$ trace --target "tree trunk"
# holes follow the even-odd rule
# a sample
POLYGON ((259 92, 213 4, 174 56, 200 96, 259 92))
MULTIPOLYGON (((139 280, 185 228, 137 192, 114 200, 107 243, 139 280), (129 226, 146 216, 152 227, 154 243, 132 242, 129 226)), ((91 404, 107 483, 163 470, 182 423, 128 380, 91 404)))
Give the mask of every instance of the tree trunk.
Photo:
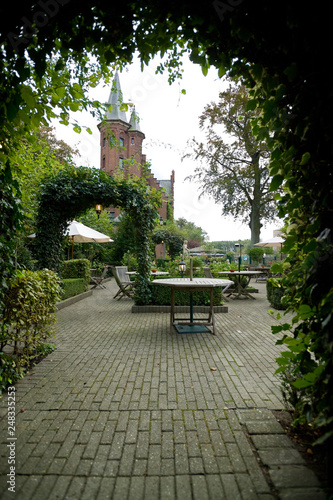
POLYGON ((260 221, 261 219, 260 207, 261 203, 261 178, 259 166, 259 154, 256 154, 252 157, 254 169, 254 179, 253 196, 251 208, 250 221, 249 225, 251 230, 251 247, 260 240, 260 232, 262 225, 260 221))
POLYGON ((255 243, 258 243, 260 239, 260 232, 262 225, 260 222, 260 210, 259 203, 257 203, 253 202, 250 217, 250 224, 249 224, 251 232, 251 247, 253 247, 255 243))

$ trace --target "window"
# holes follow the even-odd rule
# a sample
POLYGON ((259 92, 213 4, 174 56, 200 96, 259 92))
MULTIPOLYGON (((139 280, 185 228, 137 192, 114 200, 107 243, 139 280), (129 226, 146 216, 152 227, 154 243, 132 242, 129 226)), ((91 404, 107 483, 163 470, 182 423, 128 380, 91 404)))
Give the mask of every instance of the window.
POLYGON ((119 166, 122 170, 123 168, 123 158, 120 157, 119 160, 119 166))
POLYGON ((102 161, 102 170, 105 170, 105 156, 103 156, 102 161))
POLYGON ((134 145, 135 143, 134 137, 132 137, 131 140, 131 144, 134 145))
POLYGON ((120 145, 122 147, 124 147, 124 139, 122 138, 119 139, 120 145))
POLYGON ((103 148, 107 147, 106 146, 106 137, 103 137, 103 148))

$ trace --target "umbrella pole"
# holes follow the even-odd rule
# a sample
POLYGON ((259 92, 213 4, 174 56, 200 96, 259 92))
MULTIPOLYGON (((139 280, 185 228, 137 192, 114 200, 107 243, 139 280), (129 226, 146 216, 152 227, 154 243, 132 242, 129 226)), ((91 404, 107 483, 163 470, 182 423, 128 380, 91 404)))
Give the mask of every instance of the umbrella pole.
POLYGON ((74 242, 74 238, 72 238, 72 261, 73 259, 73 252, 74 242))

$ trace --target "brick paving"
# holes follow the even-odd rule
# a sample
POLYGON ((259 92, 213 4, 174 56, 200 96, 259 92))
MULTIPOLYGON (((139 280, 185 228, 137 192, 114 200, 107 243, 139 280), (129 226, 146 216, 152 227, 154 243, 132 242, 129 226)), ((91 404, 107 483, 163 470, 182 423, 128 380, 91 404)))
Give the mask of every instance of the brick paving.
POLYGON ((228 312, 215 315, 217 336, 208 333, 181 335, 170 331, 168 313, 131 313, 131 299, 113 300, 117 285, 111 280, 104 289, 96 289, 91 296, 58 311, 58 322, 55 343, 58 348, 16 384, 16 420, 15 441, 8 439, 7 398, 5 394, 0 403, 1 472, 0 495, 1 499, 38 500, 107 500, 166 500, 170 499, 185 500, 253 500, 321 500, 325 498, 316 478, 283 430, 271 411, 284 408, 278 381, 274 374, 276 367, 275 359, 280 351, 269 328, 278 321, 270 315, 264 283, 255 284, 259 291, 255 300, 236 300, 227 302, 228 312), (8 442, 15 442, 15 494, 8 491, 9 453, 8 442))

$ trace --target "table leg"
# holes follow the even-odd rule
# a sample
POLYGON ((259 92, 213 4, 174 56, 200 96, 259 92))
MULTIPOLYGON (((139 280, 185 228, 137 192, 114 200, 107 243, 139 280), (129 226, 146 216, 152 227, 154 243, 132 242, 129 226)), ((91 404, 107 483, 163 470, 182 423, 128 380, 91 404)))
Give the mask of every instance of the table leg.
POLYGON ((214 297, 213 288, 211 288, 210 293, 210 302, 209 315, 208 322, 212 324, 212 327, 213 333, 215 336, 215 326, 214 307, 214 297))
POLYGON ((171 286, 171 304, 170 321, 170 333, 174 332, 173 331, 174 316, 175 304, 175 299, 174 290, 171 286))
POLYGON ((190 323, 193 324, 194 315, 193 312, 193 293, 190 292, 190 323))

